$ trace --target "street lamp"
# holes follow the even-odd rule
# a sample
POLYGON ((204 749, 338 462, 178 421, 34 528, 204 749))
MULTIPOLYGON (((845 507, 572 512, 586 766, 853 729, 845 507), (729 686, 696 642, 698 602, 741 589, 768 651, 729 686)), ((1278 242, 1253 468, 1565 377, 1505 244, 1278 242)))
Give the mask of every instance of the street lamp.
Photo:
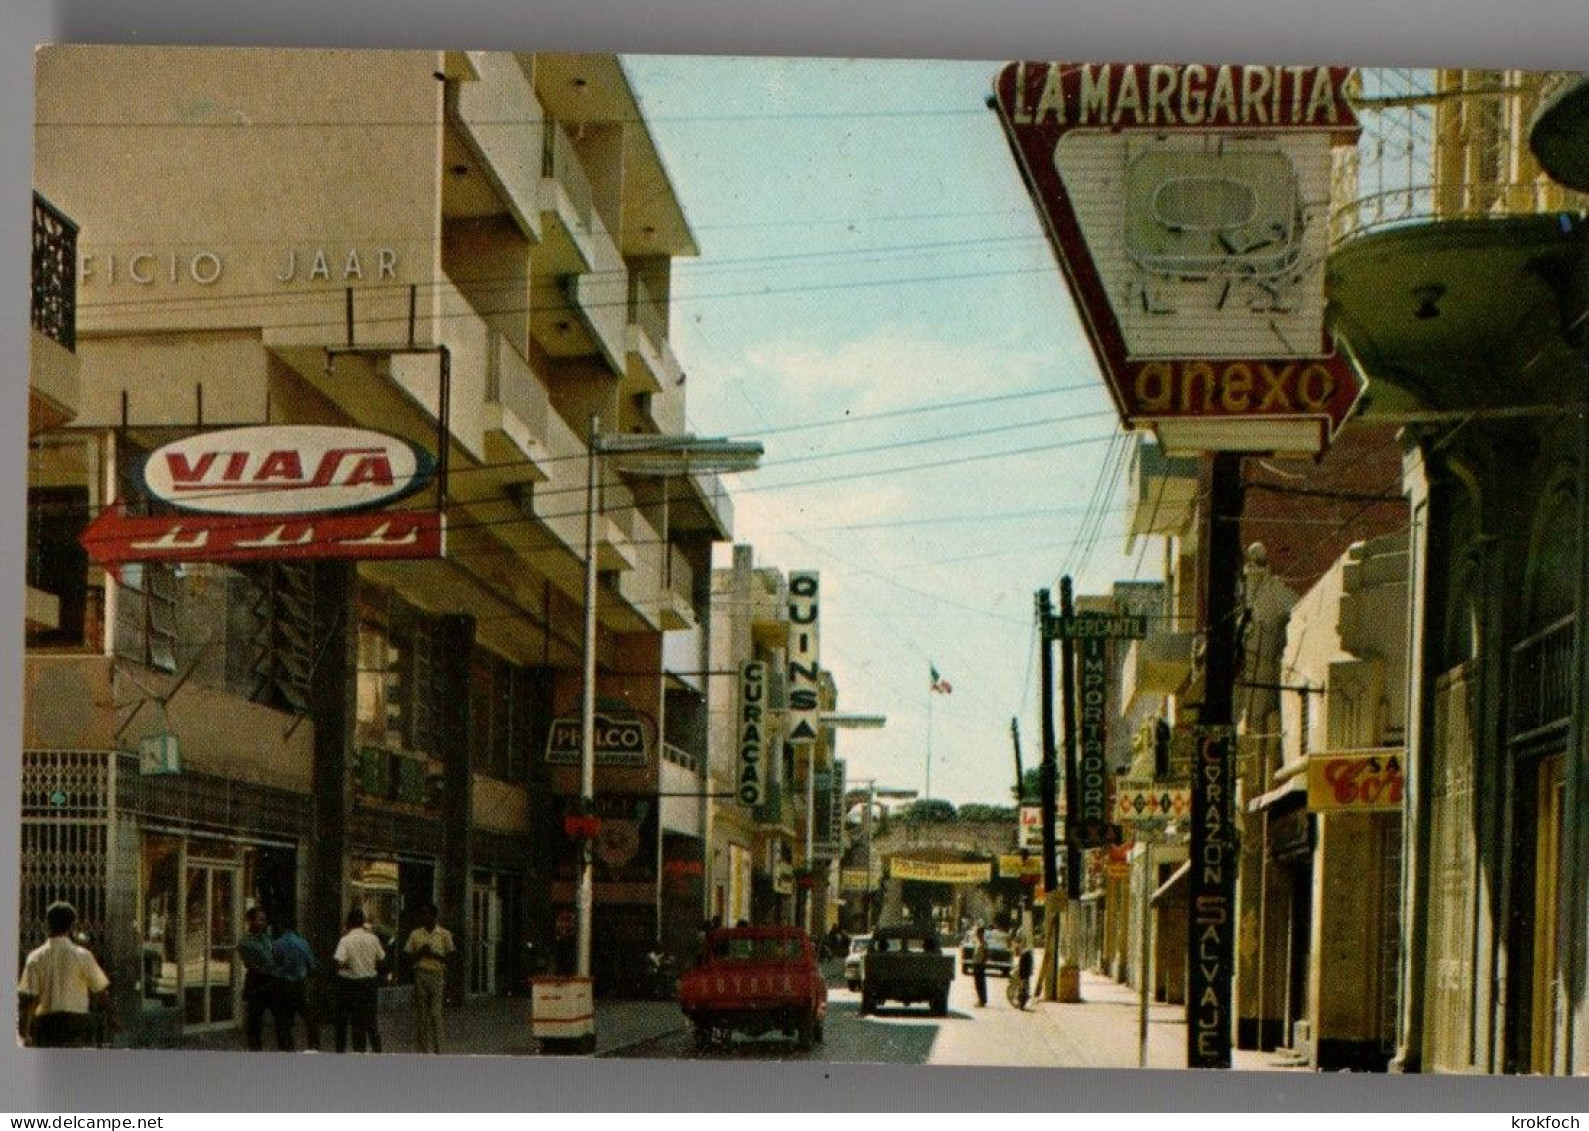
POLYGON ((866 899, 863 911, 865 927, 869 930, 871 926, 871 909, 873 866, 873 823, 878 799, 901 800, 915 800, 920 796, 917 790, 900 788, 878 788, 877 781, 873 779, 859 779, 856 784, 865 786, 866 806, 863 821, 864 856, 867 880, 866 899))
MULTIPOLYGON (((681 475, 752 470, 758 466, 763 452, 761 444, 687 435, 601 434, 599 416, 590 416, 587 480, 585 559, 585 593, 581 719, 580 808, 585 815, 593 808, 594 795, 597 603, 597 530, 602 508, 598 471, 599 458, 609 456, 620 471, 632 475, 664 478, 681 475)), ((590 977, 593 905, 592 847, 588 837, 581 840, 576 911, 577 975, 590 977)), ((664 529, 661 537, 666 543, 666 494, 664 490, 664 529)))

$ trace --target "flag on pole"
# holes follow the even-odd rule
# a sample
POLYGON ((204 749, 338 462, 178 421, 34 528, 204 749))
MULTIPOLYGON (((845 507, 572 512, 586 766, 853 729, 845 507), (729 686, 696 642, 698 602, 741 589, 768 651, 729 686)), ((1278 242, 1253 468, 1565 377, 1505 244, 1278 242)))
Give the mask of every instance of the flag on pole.
POLYGON ((943 679, 935 666, 930 665, 931 684, 929 691, 948 695, 953 692, 952 686, 947 680, 943 679))

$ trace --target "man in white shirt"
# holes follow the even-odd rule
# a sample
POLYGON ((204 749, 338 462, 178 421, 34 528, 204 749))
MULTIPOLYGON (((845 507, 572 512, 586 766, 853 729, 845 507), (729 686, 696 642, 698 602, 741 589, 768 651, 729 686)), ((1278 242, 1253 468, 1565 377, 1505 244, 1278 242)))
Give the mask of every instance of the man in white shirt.
POLYGON ((446 960, 456 949, 453 937, 447 929, 438 925, 438 908, 431 902, 420 909, 421 925, 412 930, 403 950, 414 960, 414 996, 416 1043, 418 1052, 440 1053, 443 1022, 443 998, 445 982, 446 960))
POLYGON ((76 910, 70 903, 56 902, 45 911, 49 937, 46 943, 28 954, 18 987, 20 1027, 24 1040, 33 1047, 79 1047, 91 1043, 90 1004, 96 1005, 109 1018, 109 981, 90 951, 75 944, 69 936, 76 921, 76 910))
POLYGON ((354 1052, 382 1052, 378 1023, 378 992, 380 965, 385 957, 385 949, 375 934, 367 929, 362 908, 354 907, 348 913, 343 934, 333 954, 337 975, 335 1034, 336 1050, 346 1052, 350 1026, 354 1052))

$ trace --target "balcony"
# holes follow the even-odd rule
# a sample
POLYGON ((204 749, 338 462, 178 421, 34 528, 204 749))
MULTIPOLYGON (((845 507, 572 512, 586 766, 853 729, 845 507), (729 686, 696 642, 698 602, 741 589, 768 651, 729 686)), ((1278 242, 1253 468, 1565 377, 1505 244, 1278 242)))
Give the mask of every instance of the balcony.
POLYGON ((1178 534, 1186 530, 1195 517, 1198 486, 1198 463, 1196 459, 1168 457, 1157 443, 1145 439, 1139 439, 1129 472, 1127 491, 1132 510, 1127 533, 1126 553, 1133 552, 1136 537, 1178 534))
POLYGON ((1574 281, 1573 262, 1587 199, 1549 180, 1528 150, 1527 128, 1542 95, 1540 74, 1496 71, 1419 71, 1365 70, 1357 106, 1363 129, 1356 150, 1339 157, 1333 176, 1328 290, 1334 327, 1372 379, 1367 412, 1422 407, 1482 407, 1550 400, 1558 393, 1551 374, 1565 365, 1562 328, 1584 307, 1583 284, 1574 281))
POLYGON ((540 179, 537 196, 539 208, 543 217, 543 244, 538 253, 543 257, 545 273, 555 275, 569 275, 591 270, 594 266, 590 244, 591 223, 594 212, 592 185, 567 133, 554 119, 546 118, 543 123, 540 179))
POLYGON ((1126 650, 1121 692, 1122 717, 1129 717, 1151 698, 1179 693, 1192 673, 1194 655, 1195 633, 1155 633, 1143 639, 1132 641, 1126 650))
POLYGON ((77 225, 36 192, 33 198, 33 229, 29 395, 29 433, 34 434, 64 425, 77 416, 81 398, 79 364, 76 354, 76 319, 77 225))
POLYGON ((669 345, 667 309, 636 273, 629 278, 629 293, 625 381, 626 391, 661 395, 683 383, 684 374, 669 345))
POLYGON ((521 230, 533 241, 541 240, 542 224, 541 194, 544 159, 536 160, 536 143, 543 135, 544 110, 516 56, 502 52, 476 52, 470 58, 476 78, 453 85, 455 117, 471 147, 481 157, 483 179, 491 185, 521 230))
POLYGON ((547 389, 535 372, 504 335, 493 332, 489 348, 486 399, 482 414, 485 453, 488 463, 499 464, 522 461, 538 480, 548 479, 549 451, 544 440, 550 407, 547 389))

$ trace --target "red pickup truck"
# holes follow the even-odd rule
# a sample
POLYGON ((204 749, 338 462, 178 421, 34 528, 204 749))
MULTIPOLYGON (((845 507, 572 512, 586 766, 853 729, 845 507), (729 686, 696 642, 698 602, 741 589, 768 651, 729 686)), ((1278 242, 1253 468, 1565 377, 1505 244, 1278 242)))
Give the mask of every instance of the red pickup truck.
POLYGON ((707 933, 705 953, 700 963, 681 977, 678 990, 679 1005, 694 1027, 697 1047, 725 1041, 736 1031, 758 1036, 774 1030, 795 1038, 803 1051, 821 1039, 828 1007, 827 990, 809 935, 800 927, 758 926, 719 929, 707 933))

